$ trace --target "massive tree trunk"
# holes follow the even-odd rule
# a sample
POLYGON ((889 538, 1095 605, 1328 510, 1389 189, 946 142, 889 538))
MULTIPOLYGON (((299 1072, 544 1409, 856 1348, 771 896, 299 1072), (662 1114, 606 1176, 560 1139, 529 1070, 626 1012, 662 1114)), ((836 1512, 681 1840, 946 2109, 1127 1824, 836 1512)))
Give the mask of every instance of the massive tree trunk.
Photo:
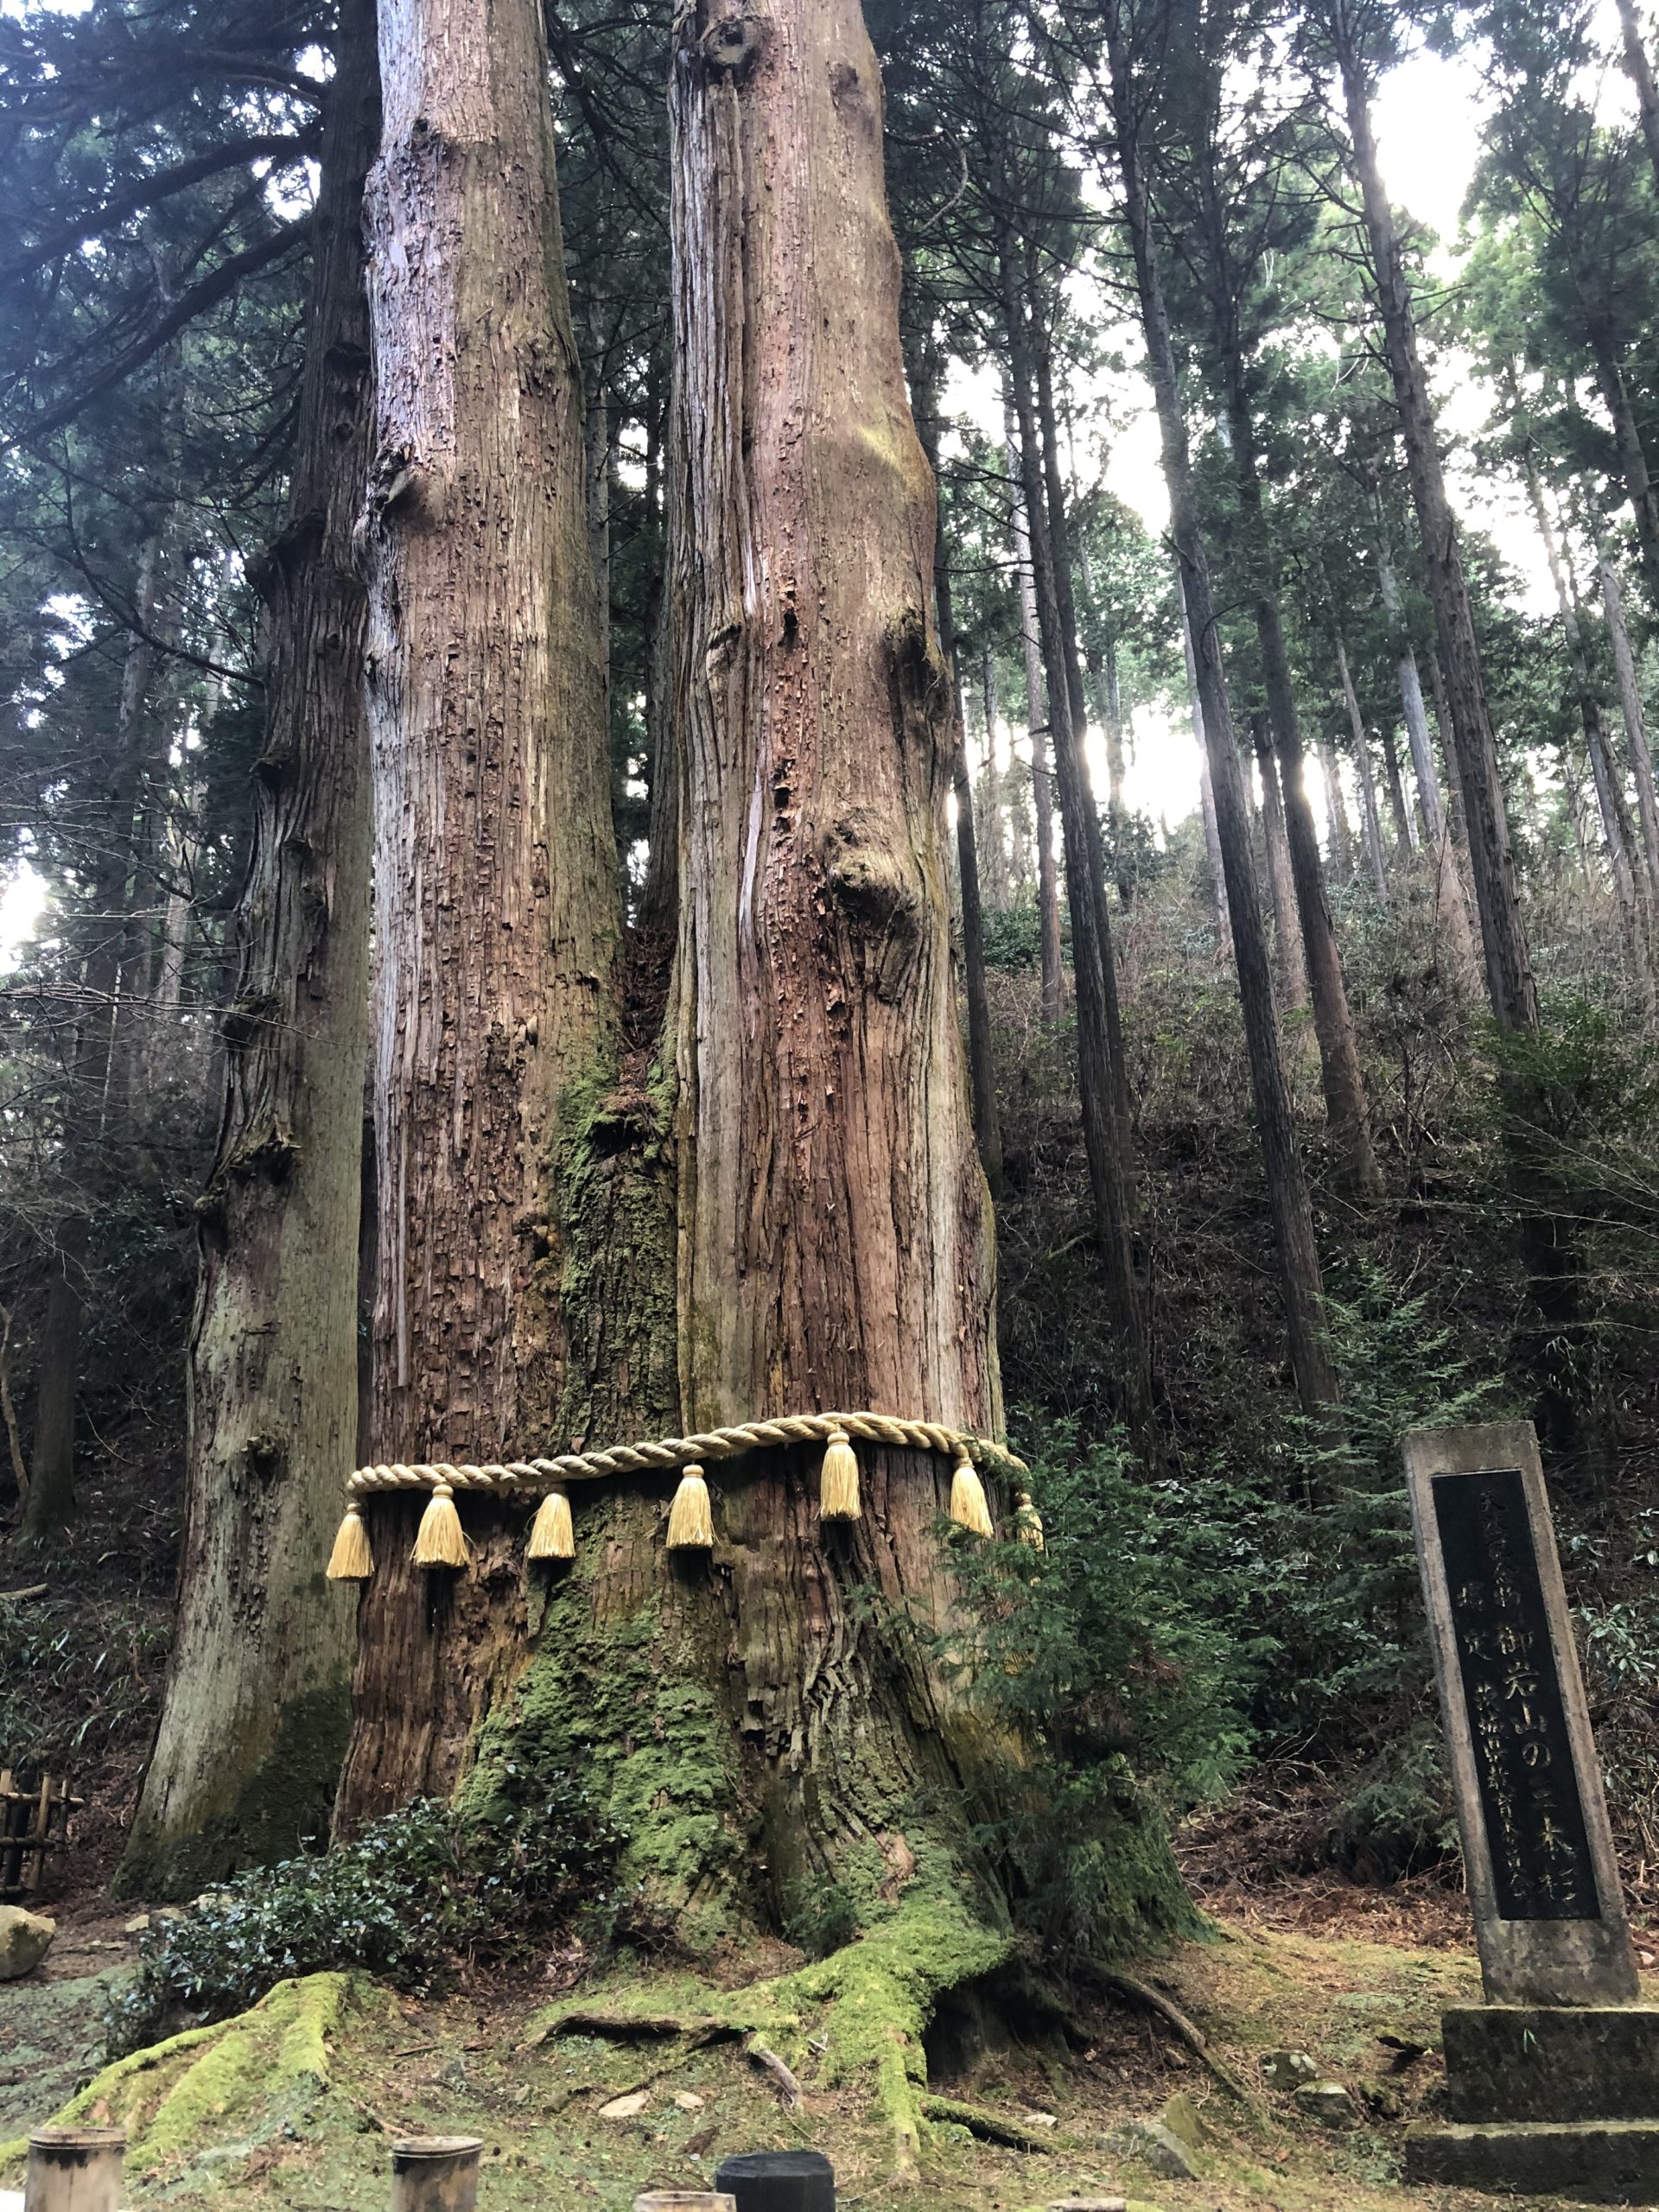
POLYGON ((1446 488, 1427 386, 1418 351, 1412 302, 1391 210, 1378 165, 1370 113, 1367 67, 1351 0, 1330 0, 1328 16, 1340 71, 1390 370, 1439 637, 1491 1001, 1500 1027, 1528 1029, 1536 1027, 1537 1005, 1526 932, 1519 903, 1515 861, 1457 529, 1446 488))
MULTIPOLYGON (((369 580, 369 723, 373 757, 376 899, 374 1011, 378 1212, 372 1434, 379 1458, 442 1462, 510 1459, 588 1430, 588 1344, 572 1359, 571 1182, 556 1163, 615 1077, 621 925, 594 580, 588 537, 584 404, 563 272, 542 11, 535 0, 381 0, 384 134, 366 207, 378 417, 362 538, 369 580)), ((353 1738, 339 1803, 346 1821, 455 1781, 480 1709, 523 1661, 518 1602, 504 1598, 507 1632, 486 1619, 491 1572, 422 1606, 397 1544, 361 1605, 353 1738)), ((488 1562, 509 1509, 479 1505, 469 1515, 488 1562)))
POLYGON ((1112 112, 1143 327, 1160 425, 1162 458, 1196 669, 1260 1139, 1283 1290, 1291 1359, 1299 1394, 1309 1411, 1336 1406, 1340 1395, 1330 1346, 1321 1273, 1309 1196, 1296 1137, 1280 1024, 1249 842, 1248 805, 1233 723, 1168 316, 1164 298, 1140 139, 1141 101, 1132 73, 1120 0, 1106 0, 1104 11, 1112 112))
POLYGON ((185 1895, 240 1866, 289 1853, 326 1827, 346 1735, 352 1618, 342 1592, 320 1585, 318 1572, 357 1442, 357 1280, 363 1086, 368 1039, 370 811, 363 683, 366 602, 351 553, 372 428, 361 232, 363 182, 378 137, 373 0, 343 0, 327 115, 298 443, 287 527, 257 573, 270 613, 265 745, 255 767, 253 850, 239 918, 241 976, 226 1027, 227 1084, 215 1166, 200 1211, 201 1269, 190 1351, 186 1515, 180 1602, 162 1722, 118 1882, 129 1894, 185 1895))

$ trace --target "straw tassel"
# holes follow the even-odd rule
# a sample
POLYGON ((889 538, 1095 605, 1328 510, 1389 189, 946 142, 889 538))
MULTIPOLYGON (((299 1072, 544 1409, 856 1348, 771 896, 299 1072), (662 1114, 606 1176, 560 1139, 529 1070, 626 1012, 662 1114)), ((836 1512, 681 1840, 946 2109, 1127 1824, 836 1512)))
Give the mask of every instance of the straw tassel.
POLYGON ((526 1556, 530 1560, 568 1560, 575 1557, 573 1518, 568 1491, 561 1488, 550 1490, 543 1498, 532 1523, 528 1541, 526 1556))
POLYGON ((692 1465, 685 1467, 671 1509, 666 1541, 669 1550, 713 1548, 714 1536, 709 1496, 701 1465, 692 1465))
POLYGON ((471 1555, 454 1503, 453 1487, 446 1481, 439 1481, 434 1488, 420 1522, 412 1560, 417 1567, 461 1568, 467 1565, 471 1555))
POLYGON ((365 1580, 373 1574, 373 1560, 368 1533, 358 1502, 350 1501, 336 1535, 325 1573, 330 1580, 365 1580))
POLYGON ((1019 1541, 1039 1552, 1045 1550, 1045 1537, 1042 1519, 1033 1505, 1028 1491, 1020 1491, 1014 1496, 1016 1535, 1019 1541))
POLYGON ((982 1480, 970 1459, 964 1452, 956 1462, 952 1479, 950 1511, 951 1520, 976 1535, 989 1538, 995 1533, 982 1480))
POLYGON ((857 1457, 846 1432, 837 1427, 830 1434, 821 1471, 819 1510, 822 1522, 855 1522, 861 1517, 857 1457))

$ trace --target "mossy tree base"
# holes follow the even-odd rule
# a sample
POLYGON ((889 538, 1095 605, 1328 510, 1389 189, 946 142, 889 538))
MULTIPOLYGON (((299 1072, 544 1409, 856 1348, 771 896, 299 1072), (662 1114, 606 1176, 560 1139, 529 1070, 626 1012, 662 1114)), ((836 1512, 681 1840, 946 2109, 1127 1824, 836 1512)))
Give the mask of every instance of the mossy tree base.
MULTIPOLYGON (((134 2181, 164 2176, 197 2152, 234 2139, 250 2150, 298 2124, 329 2082, 329 2043, 355 2001, 353 1978, 337 1973, 281 1981, 253 2009, 226 2022, 194 2028, 107 2066, 55 2116, 52 2125, 115 2125, 128 2129, 127 2172, 134 2181)), ((0 2164, 24 2151, 20 2144, 0 2145, 0 2164)))

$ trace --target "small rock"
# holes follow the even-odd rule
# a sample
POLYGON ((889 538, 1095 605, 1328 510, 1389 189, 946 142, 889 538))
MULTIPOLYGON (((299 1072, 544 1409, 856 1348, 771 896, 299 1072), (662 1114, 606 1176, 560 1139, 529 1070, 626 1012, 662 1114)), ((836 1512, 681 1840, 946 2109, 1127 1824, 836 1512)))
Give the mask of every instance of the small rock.
POLYGON ((1277 2090, 1292 2090, 1306 2084, 1316 2082, 1319 2078, 1319 2069, 1313 2057, 1306 2052, 1278 2049, 1265 2054, 1262 2062, 1263 2073, 1270 2087, 1277 2090))
POLYGON ((1046 2212, 1128 2212, 1128 2199, 1120 2196, 1066 2198, 1051 2201, 1046 2212))
POLYGON ((1344 2085, 1333 2081, 1320 2080, 1297 2088, 1294 2098, 1300 2110, 1329 2129, 1344 2129, 1353 2125, 1357 2116, 1354 2101, 1344 2085))
POLYGON ((675 2093, 673 2102, 681 2112, 694 2113, 702 2111, 706 2101, 701 2094, 687 2090, 681 2090, 675 2093))
POLYGON ((124 1933, 130 1936, 140 1934, 148 1929, 151 1924, 150 1914, 144 1912, 135 1916, 124 1923, 124 1933))
POLYGON ((1194 2180, 1200 2177, 1198 2168, 1191 2152, 1162 2120, 1134 2123, 1129 2131, 1131 2152, 1155 2171, 1170 2178, 1194 2180))
POLYGON ((1033 2110, 1023 2113, 1021 2118, 1023 2125, 1034 2129, 1047 2129, 1058 2126, 1058 2119, 1056 2115, 1046 2112, 1033 2110))
POLYGON ((192 1900, 191 1910, 220 1910, 234 1905, 237 1900, 233 1893, 221 1889, 205 1891, 192 1900))
POLYGON ((1197 2152, 1202 2148, 1205 2137, 1205 2131, 1198 2112, 1191 2097, 1183 2091, 1170 2098, 1160 2116, 1163 2123, 1176 2138, 1191 2151, 1197 2152))
POLYGON ((650 2101, 650 2091, 640 2090, 615 2097, 599 2107, 599 2116, 609 2120, 626 2120, 636 2118, 646 2109, 650 2101))
POLYGON ((0 1905, 0 1981, 16 1980, 32 1972, 44 1957, 56 1933, 56 1922, 13 1905, 0 1905))

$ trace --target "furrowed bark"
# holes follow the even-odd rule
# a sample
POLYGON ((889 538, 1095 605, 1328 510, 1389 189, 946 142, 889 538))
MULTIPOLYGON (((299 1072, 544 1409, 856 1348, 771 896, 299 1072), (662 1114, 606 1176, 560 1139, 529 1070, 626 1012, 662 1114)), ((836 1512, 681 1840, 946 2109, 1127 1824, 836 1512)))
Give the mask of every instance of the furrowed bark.
POLYGON ((1304 1011, 1310 1006, 1306 964, 1291 874, 1284 810, 1268 717, 1264 710, 1250 716, 1252 742, 1262 798, 1261 811, 1270 896, 1274 918, 1274 936, 1285 1005, 1294 1010, 1304 1011))
MULTIPOLYGON (((880 80, 855 0, 701 0, 681 15, 672 67, 674 289, 685 493, 671 569, 683 677, 682 909, 673 1005, 678 1087, 680 1386, 684 1421, 697 1427, 805 1408, 865 1405, 993 1429, 1000 1424, 990 1205, 974 1141, 950 963, 944 801, 955 752, 946 671, 934 622, 935 491, 907 404, 898 332, 899 264, 884 200, 880 80)), ((723 1487, 711 1605, 724 1623, 706 1673, 736 1702, 736 1794, 749 1808, 774 1916, 801 1885, 834 1885, 874 1836, 899 1831, 900 1792, 961 1775, 949 1738, 950 1695, 919 1655, 894 1679, 880 1663, 876 1625, 857 1620, 848 1585, 861 1576, 942 1623, 951 1599, 933 1529, 941 1471, 898 1451, 863 1454, 868 1503, 843 1538, 817 1527, 804 1455, 751 1457, 723 1487)), ((896 1838, 907 1888, 930 1822, 934 1847, 955 1853, 961 1830, 941 1803, 896 1838)))
MULTIPOLYGON (((563 1281, 572 1256, 556 1148, 571 1120, 615 1078, 620 996, 620 893, 611 810, 599 610, 588 534, 586 410, 563 272, 543 15, 535 0, 382 0, 379 41, 385 118, 366 202, 378 421, 360 541, 369 585, 369 721, 375 778, 375 1086, 379 1224, 375 1316, 375 1451, 390 1459, 479 1460, 544 1450, 559 1439, 559 1402, 570 1376, 563 1281)), ((524 1656, 511 1618, 489 1627, 487 1574, 453 1593, 459 1646, 475 1632, 476 1663, 419 1675, 406 1604, 391 1575, 365 1586, 354 1688, 356 1725, 339 1805, 346 1821, 455 1777, 447 1751, 524 1656)), ((505 1526, 505 1508, 474 1507, 468 1522, 486 1550, 505 1526)))
POLYGON ((347 1733, 352 1616, 345 1594, 320 1576, 358 1440, 357 1278, 369 950, 370 799, 363 682, 367 603, 351 549, 373 430, 361 232, 363 183, 379 136, 373 0, 343 0, 327 106, 298 442, 287 527, 256 573, 269 614, 265 744, 254 769, 254 844, 238 918, 241 970, 226 1032, 226 1087, 218 1150, 200 1214, 200 1274, 190 1350, 185 1529, 177 1619, 162 1720, 116 1886, 128 1895, 184 1895, 247 1864, 291 1853, 326 1827, 347 1733))

